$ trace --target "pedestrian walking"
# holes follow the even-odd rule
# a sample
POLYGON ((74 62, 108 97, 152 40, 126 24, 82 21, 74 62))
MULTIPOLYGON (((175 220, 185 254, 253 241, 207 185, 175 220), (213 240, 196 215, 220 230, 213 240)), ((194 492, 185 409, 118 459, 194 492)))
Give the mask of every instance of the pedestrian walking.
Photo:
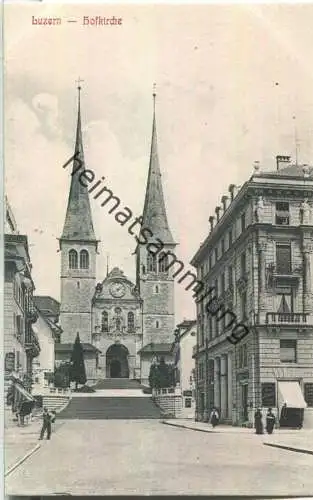
POLYGON ((259 407, 255 413, 255 426, 256 434, 263 434, 263 425, 262 416, 262 412, 260 408, 259 407))
POLYGON ((268 434, 272 434, 276 420, 275 416, 272 411, 272 408, 268 408, 267 414, 266 417, 266 430, 268 434))
POLYGON ((38 439, 42 440, 44 437, 45 432, 47 432, 47 440, 50 440, 51 432, 51 416, 47 408, 45 406, 43 410, 43 416, 42 414, 43 420, 43 424, 41 429, 40 438, 38 439))
POLYGON ((54 433, 55 427, 56 415, 56 411, 54 410, 52 410, 51 413, 51 422, 52 430, 54 433))
POLYGON ((216 408, 213 408, 211 413, 210 416, 209 421, 211 424, 214 429, 219 423, 219 414, 216 408))

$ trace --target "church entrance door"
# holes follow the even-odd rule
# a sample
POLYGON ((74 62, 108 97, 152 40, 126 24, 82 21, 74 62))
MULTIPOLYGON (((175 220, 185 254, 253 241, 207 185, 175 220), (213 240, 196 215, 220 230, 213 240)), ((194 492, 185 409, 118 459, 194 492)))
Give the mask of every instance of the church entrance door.
POLYGON ((121 378, 121 364, 119 360, 113 359, 110 364, 110 377, 113 378, 121 378))
POLYGON ((129 352, 127 348, 121 344, 112 344, 108 349, 106 355, 106 378, 129 378, 129 374, 128 357, 129 352))

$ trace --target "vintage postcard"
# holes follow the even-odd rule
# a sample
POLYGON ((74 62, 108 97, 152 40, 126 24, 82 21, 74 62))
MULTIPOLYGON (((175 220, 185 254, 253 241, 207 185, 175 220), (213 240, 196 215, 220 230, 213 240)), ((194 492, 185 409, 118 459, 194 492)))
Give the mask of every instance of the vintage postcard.
POLYGON ((4 410, 5 492, 7 496, 88 495, 204 495, 282 497, 313 495, 313 71, 313 4, 178 4, 62 3, 33 1, 4 3, 4 174, 5 178, 4 291, 4 410))

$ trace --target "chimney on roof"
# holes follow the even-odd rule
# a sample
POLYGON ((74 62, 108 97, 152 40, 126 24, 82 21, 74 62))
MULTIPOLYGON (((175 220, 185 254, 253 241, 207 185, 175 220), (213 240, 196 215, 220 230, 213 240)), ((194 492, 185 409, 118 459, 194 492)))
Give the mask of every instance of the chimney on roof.
POLYGON ((260 162, 256 160, 255 162, 254 160, 253 167, 254 171, 254 175, 258 175, 260 171, 260 162))
POLYGON ((209 218, 210 226, 210 232, 214 231, 213 230, 214 224, 214 216, 210 216, 209 218))
POLYGON ((306 178, 308 178, 310 174, 310 167, 306 164, 304 164, 302 168, 303 172, 303 176, 306 178))
POLYGON ((291 160, 291 158, 290 156, 282 155, 277 155, 276 157, 276 161, 277 171, 279 171, 282 166, 286 166, 286 164, 289 164, 291 160))
POLYGON ((219 206, 218 205, 215 209, 216 216, 217 218, 217 223, 220 219, 220 213, 221 207, 219 206))
POLYGON ((226 209, 227 211, 228 205, 228 198, 225 194, 224 196, 222 196, 221 200, 223 207, 223 211, 225 214, 226 209))
POLYGON ((231 184, 228 189, 230 194, 231 200, 232 202, 234 198, 234 191, 236 186, 233 184, 231 184))

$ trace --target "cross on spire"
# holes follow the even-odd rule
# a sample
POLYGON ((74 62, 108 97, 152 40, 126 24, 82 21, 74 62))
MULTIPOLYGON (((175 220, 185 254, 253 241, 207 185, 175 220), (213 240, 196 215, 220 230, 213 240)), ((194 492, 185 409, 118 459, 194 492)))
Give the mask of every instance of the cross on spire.
POLYGON ((153 83, 153 107, 155 113, 155 108, 156 92, 156 83, 153 83))
POLYGON ((74 82, 78 84, 78 87, 77 87, 80 93, 81 88, 80 83, 84 82, 84 80, 79 77, 78 76, 78 80, 74 80, 76 81, 74 82))

